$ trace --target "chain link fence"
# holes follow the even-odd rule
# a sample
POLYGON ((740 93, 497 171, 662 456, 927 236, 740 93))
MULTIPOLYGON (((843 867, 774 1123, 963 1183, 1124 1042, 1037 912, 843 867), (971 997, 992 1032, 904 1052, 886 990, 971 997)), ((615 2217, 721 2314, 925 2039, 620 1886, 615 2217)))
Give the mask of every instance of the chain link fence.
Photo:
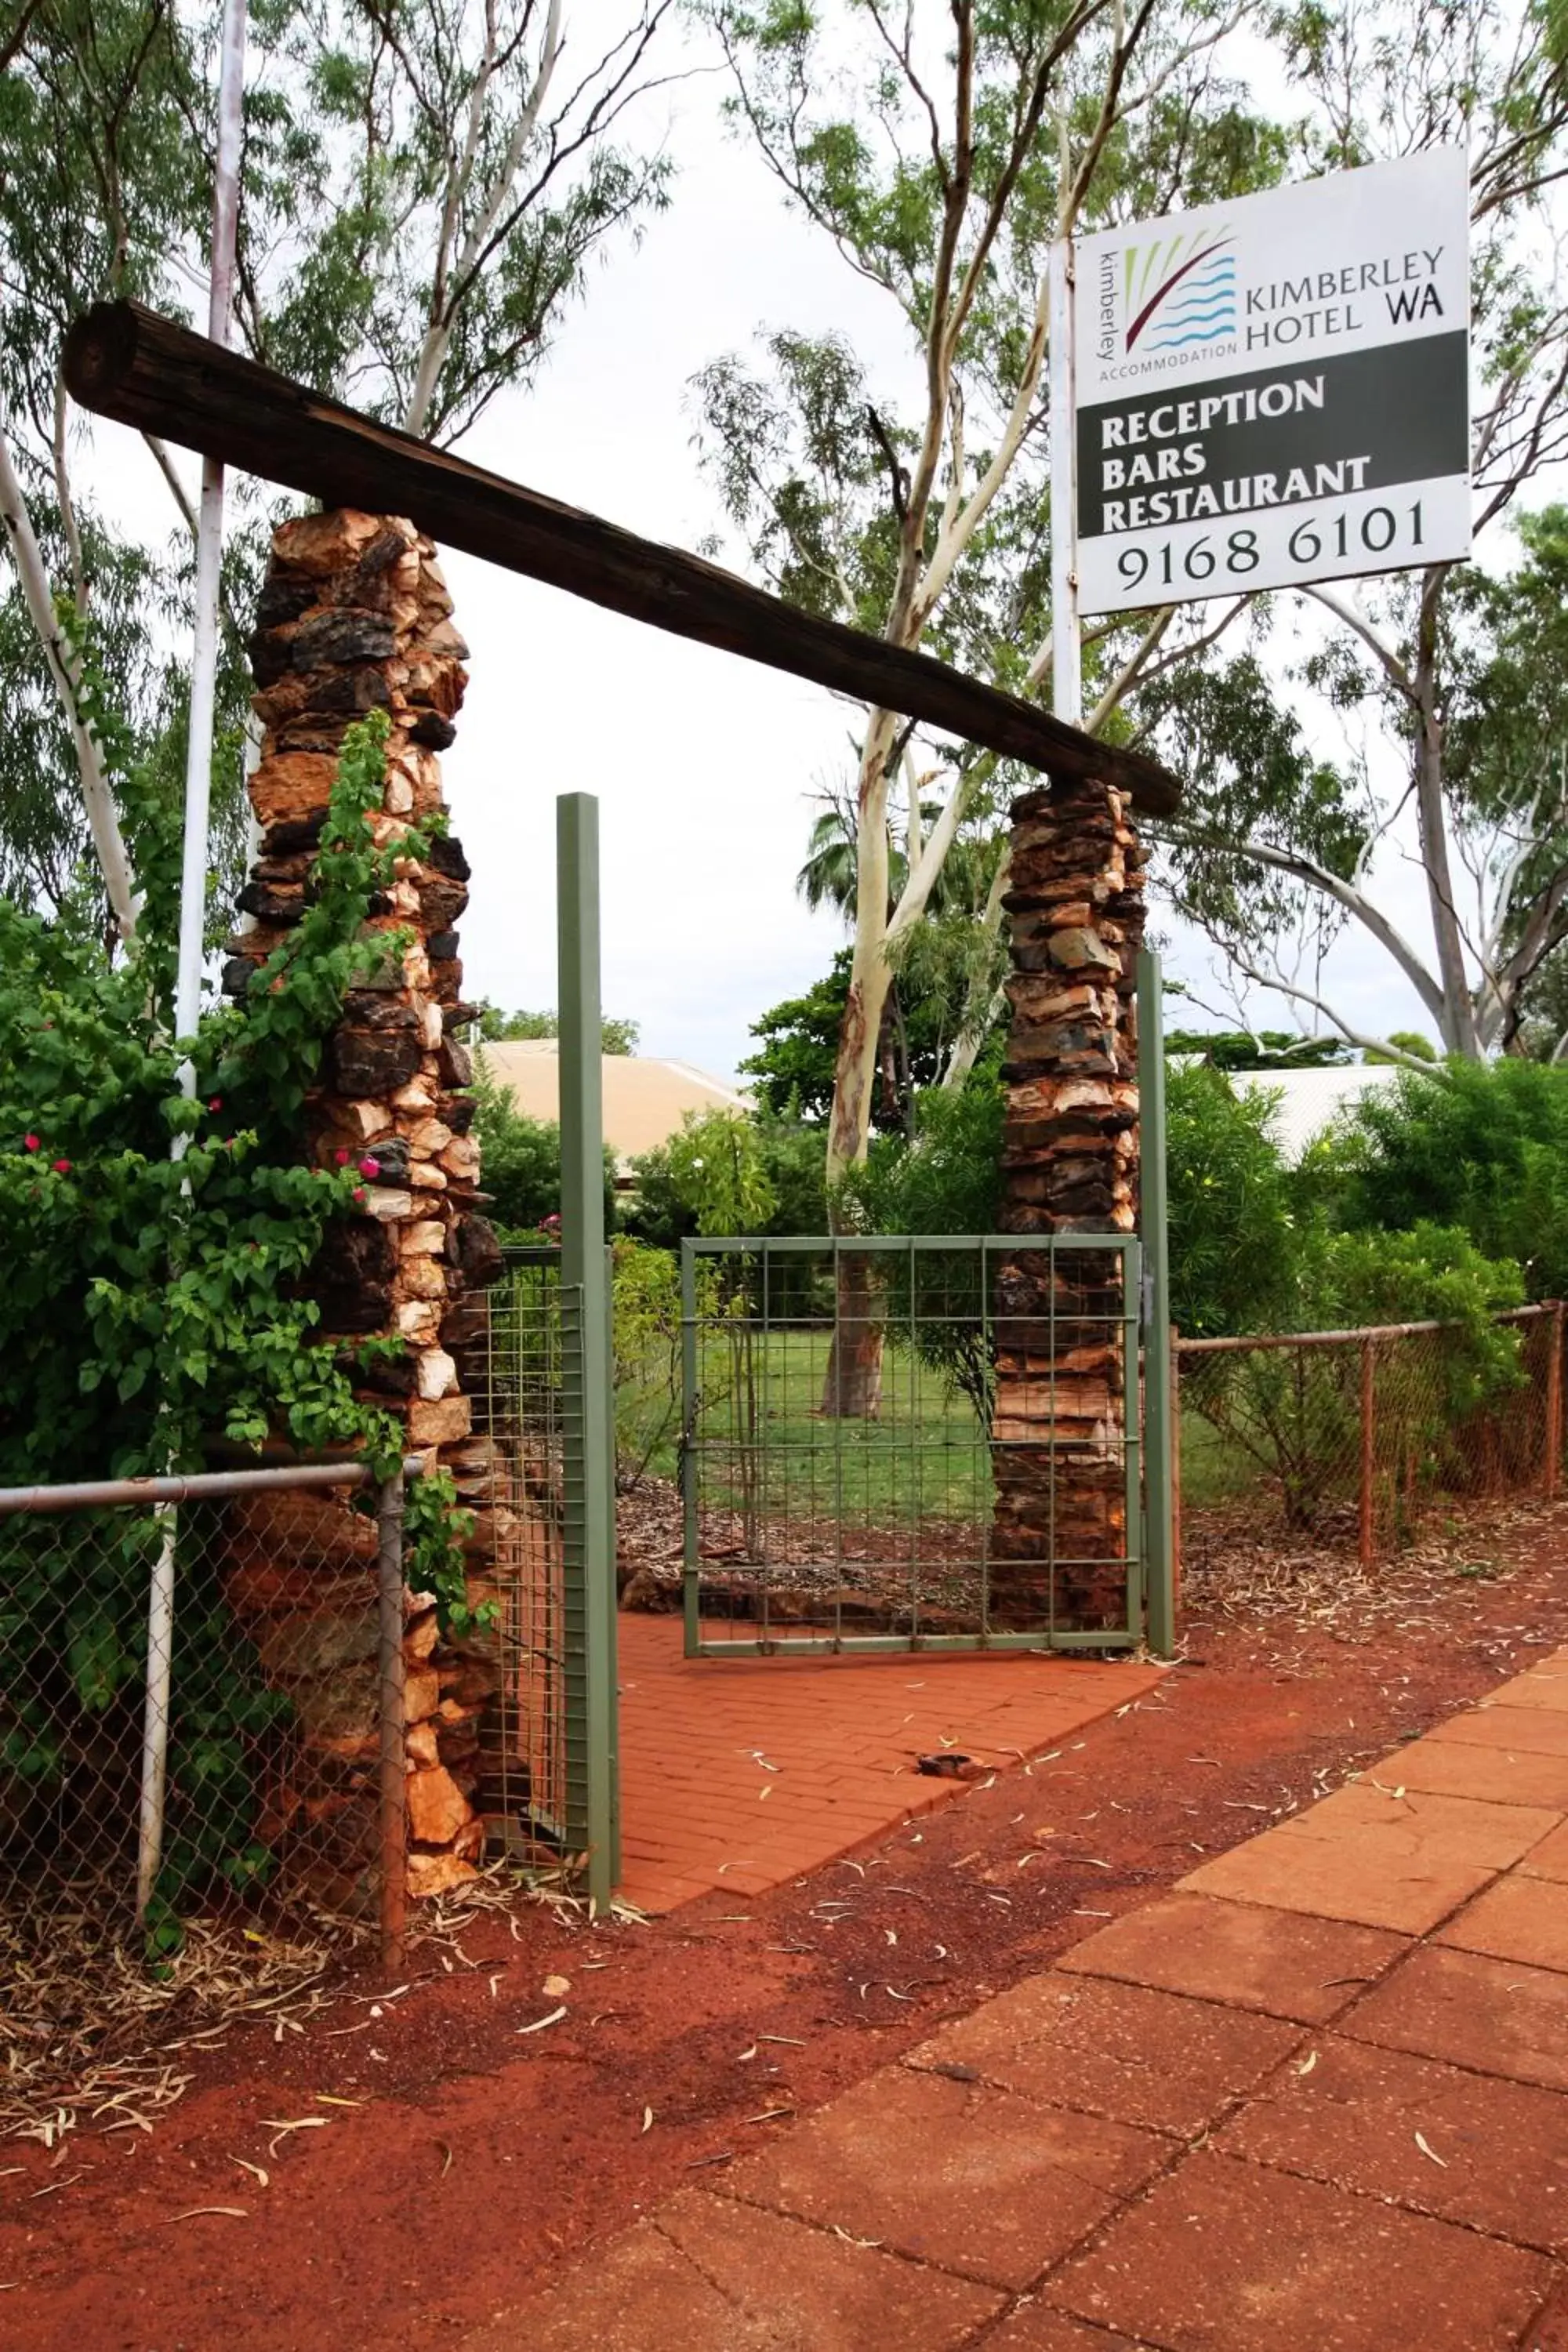
POLYGON ((1483 1326, 1421 1323, 1350 1330, 1210 1339, 1174 1338, 1178 1444, 1175 1484, 1179 1548, 1246 1518, 1250 1542, 1345 1550, 1365 1567, 1412 1544, 1434 1512, 1466 1504, 1557 1494, 1563 1475, 1563 1307, 1552 1302, 1502 1316, 1483 1326))
POLYGON ((144 2022, 145 2001, 120 1996, 180 1976, 190 1919, 227 1921, 258 1948, 332 1924, 335 1940, 359 1941, 378 1925, 384 1962, 397 1965, 404 1920, 404 1604, 400 1480, 378 1490, 360 1465, 334 1464, 178 1478, 0 1491, 0 2066, 9 2089, 101 2049, 119 2014, 144 2022))

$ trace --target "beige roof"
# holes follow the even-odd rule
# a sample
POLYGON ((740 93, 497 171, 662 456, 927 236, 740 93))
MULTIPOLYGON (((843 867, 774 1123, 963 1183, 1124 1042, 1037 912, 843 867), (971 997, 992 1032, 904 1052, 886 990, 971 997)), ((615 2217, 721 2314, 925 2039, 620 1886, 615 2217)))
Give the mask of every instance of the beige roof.
MULTIPOLYGON (((730 1084, 684 1062, 645 1056, 605 1055, 601 1060, 605 1138, 621 1164, 660 1145, 680 1130, 687 1112, 749 1108, 746 1098, 730 1084)), ((558 1120, 560 1095, 558 1045, 554 1039, 486 1044, 482 1050, 486 1068, 521 1112, 538 1119, 558 1120)))

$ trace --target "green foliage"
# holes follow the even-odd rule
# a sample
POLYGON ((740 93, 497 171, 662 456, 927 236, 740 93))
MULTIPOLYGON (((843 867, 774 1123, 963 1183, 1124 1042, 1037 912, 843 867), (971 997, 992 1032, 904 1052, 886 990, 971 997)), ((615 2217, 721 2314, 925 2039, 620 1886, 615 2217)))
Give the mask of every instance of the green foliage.
MULTIPOLYGON (((512 1240, 537 1240, 540 1227, 558 1228, 561 1208, 561 1132, 557 1121, 538 1119, 517 1109, 509 1090, 490 1075, 481 1053, 475 1055, 476 1135, 479 1144, 485 1190, 491 1196, 493 1223, 512 1240)), ((607 1146, 605 1154, 605 1232, 614 1232, 618 1215, 615 1156, 607 1146)))
MULTIPOLYGON (((826 1231, 826 1204, 820 1129, 763 1108, 752 1117, 755 1154, 773 1202, 765 1221, 749 1230, 773 1235, 814 1235, 826 1231)), ((700 1230, 690 1185, 684 1173, 678 1177, 668 1143, 638 1157, 633 1163, 634 1189, 620 1212, 622 1230, 654 1246, 673 1251, 683 1238, 700 1230)))
POLYGON ((1291 1328, 1291 1318, 1301 1307, 1298 1273, 1299 1232, 1293 1183, 1268 1128, 1273 1100, 1263 1091, 1239 1097, 1219 1068, 1203 1065, 1167 1073, 1167 1188, 1172 1319, 1185 1335, 1197 1338, 1291 1328))
POLYGON ((764 1231, 774 1211, 777 1197, 754 1123, 742 1112, 716 1109, 703 1114, 688 1113, 680 1131, 666 1147, 669 1182, 675 1198, 694 1221, 696 1232, 703 1235, 747 1234, 764 1231))
MULTIPOLYGON (((531 381, 600 253, 664 205, 671 164, 631 135, 646 56, 669 0, 622 0, 556 13, 528 0, 389 0, 321 8, 273 0, 249 12, 239 215, 237 334, 259 359, 429 438, 450 444, 505 387, 531 381), (550 25, 561 30, 566 58, 547 55, 550 25)), ((193 527, 173 499, 145 545, 123 538, 70 477, 77 436, 58 370, 67 327, 96 300, 129 296, 185 319, 206 267, 217 79, 218 9, 145 0, 52 0, 7 9, 0 82, 0 269, 7 324, 0 343, 0 414, 50 580, 79 631, 90 628, 123 739, 110 780, 139 888, 148 888, 146 822, 178 827, 189 694, 188 676, 170 650, 188 646, 194 582, 193 527)), ((0 673, 7 681, 6 727, 0 730, 0 890, 103 931, 104 896, 85 821, 73 740, 10 566, 0 580, 0 673)), ((237 889, 246 814, 239 753, 248 687, 242 646, 268 530, 258 489, 230 476, 213 801, 219 906, 237 889)), ((160 930, 165 917, 151 890, 145 921, 160 930)))
POLYGON ((1167 1031, 1163 1042, 1167 1055, 1197 1055, 1220 1071, 1272 1070, 1346 1066, 1352 1059, 1351 1049, 1343 1040, 1333 1035, 1304 1037, 1291 1031, 1209 1032, 1181 1030, 1167 1031))
MULTIPOLYGON (((750 1034, 761 1041, 757 1051, 740 1065, 741 1074, 752 1081, 758 1102, 775 1114, 815 1122, 826 1121, 831 1108, 838 1039, 848 995, 852 952, 847 948, 836 953, 830 973, 798 998, 781 1003, 752 1024, 750 1034)), ((872 1126, 879 1131, 907 1129, 917 1091, 932 1087, 942 1074, 963 1002, 963 991, 937 986, 919 962, 896 976, 884 1018, 879 1080, 873 1094, 872 1126)))
MULTIPOLYGON (((357 1448, 377 1481, 397 1473, 405 1443, 401 1422, 355 1398, 353 1364, 315 1343, 320 1311, 302 1287, 331 1223, 359 1213, 357 1171, 306 1165, 299 1153, 300 1110, 347 989, 401 943, 363 931, 374 894, 392 879, 394 857, 426 846, 418 834, 379 850, 369 820, 381 801, 385 714, 375 713, 346 736, 308 914, 256 974, 244 1004, 207 1014, 188 1049, 197 1079, 194 1099, 178 1087, 179 1047, 160 1030, 141 959, 110 969, 92 940, 0 901, 0 1212, 8 1237, 7 1280, 0 1296, 0 1484, 25 1484, 197 1468, 214 1434, 250 1447, 277 1432, 303 1453, 357 1448)), ((5 1695, 11 1751, 42 1700, 62 1671, 77 1708, 98 1715, 133 1690, 143 1675, 147 1529, 128 1522, 76 1573, 48 1522, 0 1522, 6 1657, 29 1661, 5 1695)), ((172 1901, 185 1863, 240 1867, 238 1754, 256 1724, 257 1684, 214 1592, 182 1613, 175 1750, 186 1756, 193 1840, 172 1851, 161 1895, 172 1901)), ((445 1475, 414 1482, 405 1521, 410 1580, 436 1591, 447 1625, 469 1624, 454 1494, 445 1475)))
POLYGON ((999 1210, 1005 1096, 993 1054, 962 1089, 931 1088, 918 1098, 913 1142, 889 1137, 874 1140, 864 1167, 851 1171, 845 1187, 846 1202, 857 1228, 875 1233, 976 1234, 994 1232, 999 1210))
MULTIPOLYGON (((479 1041, 487 1043, 558 1039, 560 1034, 560 1016, 553 1011, 531 1012, 526 1010, 506 1013, 484 999, 479 1005, 477 1031, 479 1041)), ((602 1053, 607 1055, 636 1055, 641 1029, 636 1021, 606 1015, 601 1023, 602 1053)))
MULTIPOLYGON (((1424 1033, 1406 1031, 1390 1031, 1387 1036, 1387 1045, 1408 1058, 1434 1064, 1439 1058, 1436 1049, 1424 1033)), ((1395 1061, 1395 1055, 1369 1047, 1363 1055, 1363 1064, 1386 1066, 1395 1061)))
POLYGON ((1341 1217, 1356 1231, 1405 1230, 1426 1219, 1461 1229, 1487 1258, 1512 1260, 1521 1268, 1529 1297, 1538 1300, 1568 1295, 1568 1068, 1507 1057, 1491 1065, 1448 1063, 1438 1079, 1403 1075, 1395 1086, 1363 1098, 1343 1164, 1341 1217))

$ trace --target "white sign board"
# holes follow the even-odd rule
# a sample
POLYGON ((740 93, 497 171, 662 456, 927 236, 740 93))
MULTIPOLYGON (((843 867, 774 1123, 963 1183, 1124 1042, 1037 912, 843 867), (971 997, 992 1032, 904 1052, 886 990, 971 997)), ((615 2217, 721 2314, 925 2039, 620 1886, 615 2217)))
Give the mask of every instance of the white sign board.
POLYGON ((1075 342, 1079 608, 1099 613, 1395 570, 1467 555, 1470 545, 1468 371, 1468 178, 1464 151, 1445 147, 1178 216, 1086 236, 1076 250, 1075 342))

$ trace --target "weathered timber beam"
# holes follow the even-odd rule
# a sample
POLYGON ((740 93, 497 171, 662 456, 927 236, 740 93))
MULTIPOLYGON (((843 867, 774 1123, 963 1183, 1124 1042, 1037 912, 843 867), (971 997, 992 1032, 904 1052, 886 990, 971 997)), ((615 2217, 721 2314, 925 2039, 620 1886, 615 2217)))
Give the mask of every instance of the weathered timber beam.
POLYGON ((913 719, 1056 776, 1100 779, 1127 792, 1142 809, 1169 814, 1180 800, 1178 782, 1155 761, 1091 738, 1030 705, 921 654, 798 610, 700 558, 642 539, 373 421, 141 307, 124 301, 96 307, 71 326, 64 352, 67 386, 80 406, 336 506, 406 515, 433 539, 674 634, 702 642, 913 719))

